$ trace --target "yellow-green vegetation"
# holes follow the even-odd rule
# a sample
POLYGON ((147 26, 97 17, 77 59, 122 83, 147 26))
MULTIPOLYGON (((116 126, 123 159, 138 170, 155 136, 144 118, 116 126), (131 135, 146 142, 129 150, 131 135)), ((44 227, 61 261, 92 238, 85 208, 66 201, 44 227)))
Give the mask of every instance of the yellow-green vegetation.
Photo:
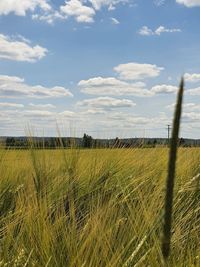
MULTIPOLYGON (((165 183, 167 172, 168 148, 156 148, 152 149, 108 149, 80 150, 76 149, 40 150, 0 150, 0 266, 60 266, 88 267, 123 266, 142 266, 159 267, 164 265, 161 249, 165 191, 165 183)), ((199 245, 200 229, 200 194, 199 190, 200 170, 200 148, 180 148, 178 152, 175 189, 174 187, 173 219, 171 251, 168 262, 168 266, 200 266, 200 249, 199 245)))

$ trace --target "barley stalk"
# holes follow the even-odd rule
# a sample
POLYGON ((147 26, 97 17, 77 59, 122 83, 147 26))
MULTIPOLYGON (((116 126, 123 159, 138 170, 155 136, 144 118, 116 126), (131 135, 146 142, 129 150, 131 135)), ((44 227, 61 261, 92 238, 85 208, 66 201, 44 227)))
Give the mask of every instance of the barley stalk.
POLYGON ((163 230, 162 251, 163 256, 166 260, 167 259, 170 253, 171 233, 172 223, 173 201, 173 196, 175 177, 176 162, 177 154, 178 140, 180 124, 182 105, 184 86, 184 79, 182 78, 177 98, 177 101, 174 116, 173 125, 172 136, 170 144, 169 158, 168 167, 168 174, 166 182, 166 187, 165 206, 164 223, 163 230))

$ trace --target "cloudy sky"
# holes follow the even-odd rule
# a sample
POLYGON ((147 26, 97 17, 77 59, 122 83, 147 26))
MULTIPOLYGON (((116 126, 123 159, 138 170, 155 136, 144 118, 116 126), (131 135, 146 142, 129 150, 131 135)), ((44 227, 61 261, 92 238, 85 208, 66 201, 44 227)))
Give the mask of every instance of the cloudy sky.
POLYGON ((0 135, 25 135, 30 131, 36 135, 54 136, 58 134, 58 127, 62 135, 70 135, 81 136, 85 131, 95 137, 107 138, 116 136, 123 137, 167 137, 167 125, 171 123, 178 84, 181 76, 185 75, 186 85, 181 136, 186 137, 199 138, 200 122, 200 15, 200 0, 54 0, 0 0, 0 135))

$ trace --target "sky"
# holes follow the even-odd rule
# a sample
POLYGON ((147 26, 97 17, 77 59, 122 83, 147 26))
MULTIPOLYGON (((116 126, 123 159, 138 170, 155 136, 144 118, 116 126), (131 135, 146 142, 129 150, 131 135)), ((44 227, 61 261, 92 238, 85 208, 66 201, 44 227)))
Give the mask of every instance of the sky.
POLYGON ((23 136, 29 134, 40 136, 82 136, 85 132, 97 138, 130 137, 167 137, 167 125, 172 123, 176 95, 181 76, 185 76, 185 92, 180 137, 189 138, 199 138, 200 124, 200 17, 200 0, 53 0, 0 0, 0 136, 23 136))

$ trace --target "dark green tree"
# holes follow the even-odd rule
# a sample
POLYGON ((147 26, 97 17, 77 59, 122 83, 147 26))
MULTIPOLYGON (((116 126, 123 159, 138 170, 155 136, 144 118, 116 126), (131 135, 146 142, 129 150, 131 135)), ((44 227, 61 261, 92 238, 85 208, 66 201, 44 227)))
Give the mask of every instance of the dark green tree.
POLYGON ((82 146, 85 148, 91 148, 92 146, 93 138, 85 133, 84 134, 84 135, 82 139, 82 146))
POLYGON ((6 140, 6 147, 10 147, 13 146, 11 147, 15 146, 15 138, 13 137, 7 137, 6 140))

